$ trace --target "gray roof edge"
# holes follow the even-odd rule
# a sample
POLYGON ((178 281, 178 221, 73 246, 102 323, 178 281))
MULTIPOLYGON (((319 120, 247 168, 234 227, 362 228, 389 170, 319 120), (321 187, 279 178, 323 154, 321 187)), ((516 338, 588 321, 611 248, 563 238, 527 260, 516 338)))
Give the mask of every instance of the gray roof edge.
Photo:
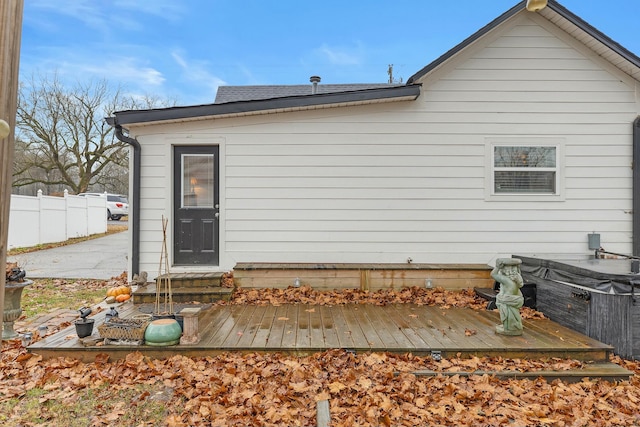
POLYGON ((130 110, 115 112, 114 116, 106 118, 107 123, 113 126, 131 124, 183 119, 230 114, 238 114, 279 109, 306 107, 354 102, 362 102, 407 97, 417 98, 420 94, 420 84, 414 84, 394 87, 370 89, 357 91, 274 98, 261 100, 241 101, 218 104, 210 104, 146 110, 130 110))
MULTIPOLYGON (((519 12, 526 7, 526 0, 523 0, 460 43, 426 66, 421 69, 407 80, 407 84, 411 84, 442 64, 487 33, 519 12)), ((637 67, 640 67, 640 58, 570 11, 555 0, 548 0, 547 6, 580 29, 588 34, 618 54, 637 67)))
POLYGON ((569 21, 577 27, 591 36, 603 44, 634 65, 640 68, 640 58, 636 55, 581 18, 573 13, 558 2, 554 0, 548 0, 548 6, 553 10, 569 21))

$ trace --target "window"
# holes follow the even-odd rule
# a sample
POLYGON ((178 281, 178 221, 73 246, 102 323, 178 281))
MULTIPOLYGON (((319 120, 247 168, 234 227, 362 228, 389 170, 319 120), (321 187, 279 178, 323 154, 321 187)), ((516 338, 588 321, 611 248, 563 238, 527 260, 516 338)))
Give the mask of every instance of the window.
POLYGON ((205 154, 183 154, 182 157, 182 207, 203 208, 213 208, 214 204, 214 159, 213 155, 205 154))
POLYGON ((519 193, 556 194, 556 173, 557 155, 555 146, 495 146, 493 151, 494 177, 494 190, 495 194, 504 193, 519 193))
POLYGON ((502 199, 508 196, 511 200, 517 196, 521 196, 520 200, 548 200, 562 198, 562 187, 561 166, 563 146, 561 141, 543 138, 499 138, 488 140, 487 148, 490 161, 490 166, 487 176, 487 195, 489 199, 502 199))

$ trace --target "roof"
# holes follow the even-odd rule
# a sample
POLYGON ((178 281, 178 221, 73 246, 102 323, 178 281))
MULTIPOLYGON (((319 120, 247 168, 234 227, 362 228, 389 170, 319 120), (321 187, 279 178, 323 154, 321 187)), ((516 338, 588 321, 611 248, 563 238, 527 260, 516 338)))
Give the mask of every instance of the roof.
MULTIPOLYGON (((537 13, 571 35, 594 51, 594 52, 636 79, 640 81, 640 58, 598 30, 554 0, 548 0, 548 5, 537 13)), ((523 0, 456 46, 417 72, 407 80, 407 84, 412 84, 431 72, 468 47, 504 22, 526 9, 527 0, 523 0)))
MULTIPOLYGON (((145 124, 161 122, 195 120, 255 114, 262 114, 323 108, 359 105, 386 102, 414 100, 420 96, 420 80, 472 45, 484 36, 519 13, 535 13, 526 11, 527 0, 523 0, 437 59, 420 70, 408 79, 405 85, 377 84, 317 84, 316 93, 312 93, 312 85, 232 86, 224 86, 220 87, 214 104, 157 109, 121 111, 108 118, 107 122, 113 126, 121 126, 129 124, 145 124)), ((597 54, 640 82, 640 58, 620 45, 561 5, 555 0, 548 0, 548 5, 537 13, 575 38, 597 54)))
POLYGON ((295 111, 333 106, 347 106, 410 100, 415 100, 420 94, 420 84, 398 86, 366 90, 297 96, 293 96, 213 104, 145 110, 132 110, 115 112, 113 117, 107 117, 107 121, 111 126, 125 125, 135 123, 146 123, 185 120, 200 120, 210 117, 232 117, 251 114, 262 114, 287 111, 295 111))
MULTIPOLYGON (((312 95, 312 84, 305 85, 264 85, 242 86, 220 86, 217 92, 215 102, 217 104, 231 102, 266 99, 291 96, 297 96, 312 95)), ((362 84, 317 84, 316 94, 324 94, 342 92, 347 92, 361 90, 385 88, 401 86, 402 85, 392 84, 360 83, 362 84)))

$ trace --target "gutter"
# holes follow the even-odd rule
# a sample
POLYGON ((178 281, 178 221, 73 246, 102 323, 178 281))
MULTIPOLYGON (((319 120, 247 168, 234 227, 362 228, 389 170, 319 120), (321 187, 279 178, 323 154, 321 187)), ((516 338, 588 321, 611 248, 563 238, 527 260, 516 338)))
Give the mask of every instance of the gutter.
POLYGON ((635 256, 640 256, 640 115, 633 121, 633 154, 632 169, 633 173, 632 184, 632 254, 635 256))
POLYGON ((137 124, 177 120, 200 119, 211 117, 229 115, 252 114, 291 109, 320 108, 334 104, 340 104, 361 103, 400 100, 415 100, 421 95, 421 84, 398 86, 323 94, 290 96, 286 97, 255 100, 237 101, 219 104, 210 104, 142 110, 134 110, 120 111, 113 114, 117 116, 106 119, 113 127, 116 120, 120 125, 137 124))
POLYGON ((140 273, 140 186, 140 182, 141 150, 141 146, 137 139, 129 137, 123 134, 123 127, 115 122, 115 117, 110 117, 106 119, 107 123, 114 127, 117 139, 130 145, 133 147, 133 187, 131 191, 132 201, 132 214, 133 219, 132 230, 132 252, 131 257, 132 267, 131 278, 140 273))

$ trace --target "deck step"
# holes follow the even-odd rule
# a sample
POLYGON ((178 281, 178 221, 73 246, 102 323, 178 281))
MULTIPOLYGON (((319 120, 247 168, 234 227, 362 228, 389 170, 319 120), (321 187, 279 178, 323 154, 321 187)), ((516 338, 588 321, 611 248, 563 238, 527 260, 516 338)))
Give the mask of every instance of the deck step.
POLYGON ((566 370, 516 371, 512 370, 496 371, 449 372, 442 372, 430 370, 423 370, 411 372, 417 376, 425 376, 429 377, 444 376, 459 376, 466 377, 474 375, 485 375, 494 376, 500 379, 528 379, 545 378, 548 382, 558 379, 566 383, 571 382, 578 382, 585 378, 598 378, 607 381, 628 381, 634 374, 634 373, 614 363, 608 362, 586 364, 579 368, 566 370))
POLYGON ((171 285, 173 289, 184 287, 185 288, 220 286, 224 272, 209 272, 207 273, 176 273, 162 274, 156 278, 156 284, 160 280, 171 279, 171 285))
POLYGON ((478 287, 490 286, 495 282, 490 276, 491 267, 484 264, 432 264, 404 263, 400 264, 372 263, 239 263, 233 268, 236 287, 245 288, 286 288, 291 286, 306 285, 319 290, 350 289, 360 289, 364 291, 373 291, 383 289, 400 289, 404 287, 421 286, 442 287, 449 290, 457 290, 478 287))
MULTIPOLYGON (((206 303, 210 303, 222 300, 230 300, 233 293, 234 289, 225 287, 216 286, 174 287, 172 282, 172 298, 175 303, 187 303, 191 302, 206 303)), ((156 292, 157 286, 153 282, 144 286, 141 286, 133 292, 133 300, 134 304, 141 304, 154 303, 156 300, 156 292)), ((160 297, 164 300, 164 296, 160 297)))

